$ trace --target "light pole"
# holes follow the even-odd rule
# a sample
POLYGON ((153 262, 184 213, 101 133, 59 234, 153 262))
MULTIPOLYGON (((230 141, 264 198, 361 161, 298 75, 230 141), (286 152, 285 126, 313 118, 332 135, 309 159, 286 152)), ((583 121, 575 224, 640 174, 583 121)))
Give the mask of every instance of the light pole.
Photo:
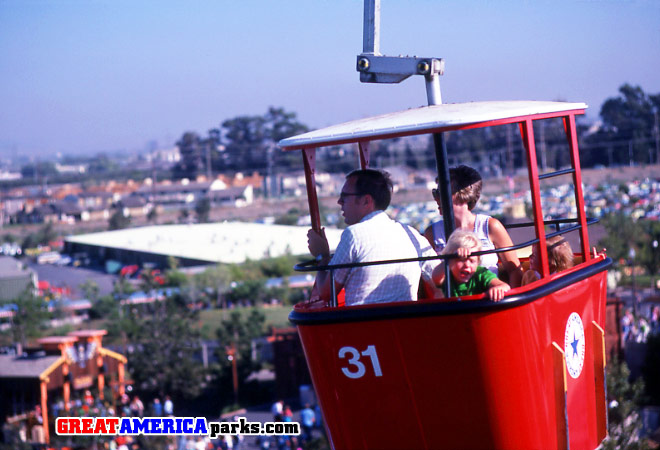
POLYGON ((231 362, 232 368, 233 391, 234 395, 234 405, 238 405, 238 384, 237 363, 236 358, 237 356, 235 342, 231 346, 227 347, 226 351, 227 355, 227 359, 231 362))
POLYGON ((636 254, 635 249, 631 247, 629 251, 629 259, 631 268, 632 286, 632 295, 634 315, 637 317, 638 311, 638 305, 636 293, 635 272, 635 268, 634 261, 636 254))
MULTIPOLYGON (((653 252, 652 259, 655 259, 655 256, 658 250, 658 241, 657 239, 652 241, 653 252)), ((656 284, 654 280, 655 273, 654 275, 652 272, 651 277, 652 291, 654 296, 655 296, 656 290, 656 284)))

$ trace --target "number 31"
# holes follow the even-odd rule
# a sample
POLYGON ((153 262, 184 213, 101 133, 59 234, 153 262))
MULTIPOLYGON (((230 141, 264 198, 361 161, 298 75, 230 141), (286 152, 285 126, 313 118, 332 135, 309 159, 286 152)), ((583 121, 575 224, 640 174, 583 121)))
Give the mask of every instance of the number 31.
POLYGON ((360 356, 369 356, 375 376, 380 377, 382 373, 375 347, 374 345, 369 345, 366 350, 365 350, 360 353, 356 348, 349 346, 342 347, 339 351, 338 356, 343 359, 348 358, 349 367, 342 367, 341 369, 345 376, 352 379, 362 378, 366 372, 365 365, 360 360, 360 356))

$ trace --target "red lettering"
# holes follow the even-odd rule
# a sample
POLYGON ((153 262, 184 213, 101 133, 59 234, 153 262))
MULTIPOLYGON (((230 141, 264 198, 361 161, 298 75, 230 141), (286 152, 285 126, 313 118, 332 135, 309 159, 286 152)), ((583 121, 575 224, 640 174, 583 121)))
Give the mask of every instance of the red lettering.
POLYGON ((82 423, 82 428, 81 433, 86 434, 92 434, 93 432, 93 428, 94 418, 88 417, 84 417, 81 419, 82 423))
POLYGON ((68 433, 69 425, 69 420, 70 419, 61 417, 56 419, 56 433, 59 435, 67 434, 68 433))
POLYGON ((117 427, 119 422, 119 418, 115 417, 111 417, 113 418, 108 418, 104 419, 106 424, 108 434, 115 435, 117 434, 117 427))
POLYGON ((102 418, 97 418, 95 422, 94 429, 94 434, 98 435, 101 434, 105 434, 106 432, 105 420, 102 418))
POLYGON ((70 418, 69 429, 69 434, 80 434, 81 430, 80 429, 80 419, 78 418, 70 418))

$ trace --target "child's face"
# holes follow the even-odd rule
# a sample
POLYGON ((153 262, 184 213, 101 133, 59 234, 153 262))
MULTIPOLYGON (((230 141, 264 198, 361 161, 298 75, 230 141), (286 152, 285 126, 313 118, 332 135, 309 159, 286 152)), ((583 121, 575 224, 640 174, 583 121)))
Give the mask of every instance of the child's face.
POLYGON ((449 265, 450 270, 455 280, 462 283, 469 281, 474 274, 478 266, 479 260, 479 256, 470 256, 466 258, 458 258, 450 260, 449 265))
POLYGON ((530 266, 531 269, 536 271, 539 272, 541 271, 540 265, 539 250, 539 246, 535 244, 532 249, 532 253, 529 258, 529 262, 530 266))

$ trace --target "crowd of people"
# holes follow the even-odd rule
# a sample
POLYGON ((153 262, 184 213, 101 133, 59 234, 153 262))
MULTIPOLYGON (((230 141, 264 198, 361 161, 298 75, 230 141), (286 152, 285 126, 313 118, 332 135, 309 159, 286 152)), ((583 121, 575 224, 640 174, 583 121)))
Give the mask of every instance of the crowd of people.
MULTIPOLYGON (((302 450, 313 438, 313 430, 317 428, 322 429, 322 416, 318 405, 313 409, 310 404, 305 404, 303 409, 300 412, 300 418, 301 434, 298 436, 291 435, 271 436, 260 436, 257 442, 261 450, 273 449, 282 450, 302 450)), ((274 402, 271 408, 271 412, 274 422, 293 422, 293 412, 290 406, 286 404, 281 400, 274 402)))
POLYGON ((660 336, 660 306, 655 305, 651 310, 648 316, 641 314, 634 316, 632 308, 627 308, 621 320, 621 325, 622 337, 624 344, 630 342, 642 343, 646 342, 649 336, 660 336))

